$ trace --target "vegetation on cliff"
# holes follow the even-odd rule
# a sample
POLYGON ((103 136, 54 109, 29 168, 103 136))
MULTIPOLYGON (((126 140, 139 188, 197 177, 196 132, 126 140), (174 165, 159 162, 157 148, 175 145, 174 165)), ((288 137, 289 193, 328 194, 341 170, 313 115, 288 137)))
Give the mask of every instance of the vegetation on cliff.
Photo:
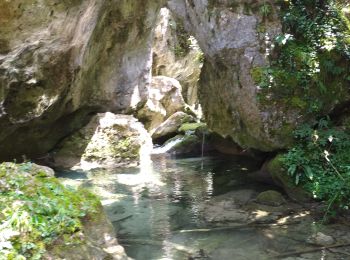
MULTIPOLYGON (((286 103, 291 107, 298 108, 302 117, 306 118, 309 123, 298 127, 294 132, 295 138, 295 144, 280 159, 289 175, 293 177, 296 185, 300 184, 317 199, 327 202, 326 214, 335 213, 337 209, 348 210, 350 206, 350 134, 349 129, 334 122, 327 116, 327 120, 322 118, 335 111, 338 105, 346 103, 349 99, 350 69, 350 21, 346 15, 349 5, 342 1, 322 1, 295 0, 291 1, 284 1, 282 5, 282 15, 283 33, 275 39, 275 48, 272 54, 270 66, 263 68, 255 68, 252 72, 254 79, 258 82, 261 89, 261 102, 271 99, 286 103)), ((339 118, 342 110, 338 108, 335 117, 339 118)))
POLYGON ((252 74, 261 89, 261 99, 265 101, 270 98, 284 102, 290 106, 298 108, 304 114, 326 114, 336 105, 348 99, 349 95, 347 86, 350 82, 350 68, 349 64, 350 58, 350 23, 344 12, 346 4, 332 0, 324 1, 294 0, 292 1, 283 1, 281 15, 283 33, 276 37, 271 55, 271 64, 267 67, 253 69, 252 74))
POLYGON ((350 206, 350 130, 342 127, 336 127, 326 120, 320 120, 315 126, 305 125, 295 131, 295 136, 297 143, 285 154, 280 159, 289 175, 293 177, 296 185, 301 184, 306 190, 311 193, 315 199, 322 200, 327 202, 326 214, 334 214, 339 210, 349 210, 350 206))

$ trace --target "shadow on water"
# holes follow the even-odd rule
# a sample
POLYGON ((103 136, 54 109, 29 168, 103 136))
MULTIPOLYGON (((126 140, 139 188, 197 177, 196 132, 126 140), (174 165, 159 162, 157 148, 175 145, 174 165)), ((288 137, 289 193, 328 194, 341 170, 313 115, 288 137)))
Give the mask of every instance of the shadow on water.
POLYGON ((259 168, 259 164, 250 158, 240 157, 205 157, 203 163, 201 158, 172 159, 162 156, 157 156, 153 161, 153 166, 148 169, 118 169, 112 172, 98 171, 86 172, 65 172, 58 175, 68 184, 82 185, 90 188, 101 197, 105 209, 117 232, 119 241, 125 248, 128 255, 136 260, 167 259, 266 259, 272 259, 270 255, 276 255, 293 250, 300 250, 305 249, 305 241, 315 228, 307 215, 299 214, 290 217, 298 226, 289 224, 273 226, 267 225, 270 220, 283 219, 283 214, 290 214, 288 206, 282 209, 256 206, 252 214, 255 218, 252 226, 238 218, 233 225, 224 219, 217 223, 208 222, 206 218, 210 208, 218 206, 217 211, 227 211, 231 218, 238 214, 245 216, 240 210, 239 200, 250 200, 244 196, 254 197, 261 192, 275 187, 254 182, 246 176, 259 168), (231 197, 224 197, 229 193, 231 197))

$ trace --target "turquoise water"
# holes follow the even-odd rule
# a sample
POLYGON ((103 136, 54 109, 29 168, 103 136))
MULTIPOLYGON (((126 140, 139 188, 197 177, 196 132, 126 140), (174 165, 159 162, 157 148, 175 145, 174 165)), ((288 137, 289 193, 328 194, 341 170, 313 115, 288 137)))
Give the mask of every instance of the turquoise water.
MULTIPOLYGON (((124 246, 128 255, 136 260, 169 259, 238 259, 270 259, 270 249, 280 248, 284 244, 284 250, 288 250, 285 240, 269 239, 266 232, 252 227, 233 229, 219 229, 203 221, 202 206, 213 197, 230 191, 251 190, 257 193, 269 189, 266 185, 256 183, 247 178, 247 174, 258 169, 259 165, 250 158, 238 157, 231 158, 215 157, 179 159, 172 159, 162 156, 154 158, 152 167, 141 169, 118 169, 113 171, 71 172, 61 172, 60 176, 66 183, 75 185, 79 184, 90 188, 100 196, 105 209, 117 232, 120 244, 124 246)), ((287 246, 300 243, 288 241, 287 246)))

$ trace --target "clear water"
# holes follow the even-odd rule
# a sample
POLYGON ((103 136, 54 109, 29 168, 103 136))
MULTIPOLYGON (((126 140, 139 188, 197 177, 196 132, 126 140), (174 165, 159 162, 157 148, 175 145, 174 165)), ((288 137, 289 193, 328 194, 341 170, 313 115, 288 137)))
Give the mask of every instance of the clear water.
POLYGON ((227 159, 214 157, 182 159, 170 159, 163 156, 159 156, 153 160, 153 167, 141 169, 119 169, 108 173, 100 171, 86 172, 61 172, 60 176, 66 183, 83 185, 90 188, 100 195, 106 211, 117 231, 119 241, 125 248, 128 255, 137 260, 168 259, 216 259, 220 260, 231 259, 270 259, 269 250, 276 248, 288 251, 289 247, 294 244, 303 243, 294 238, 290 241, 274 239, 268 239, 274 236, 273 231, 268 232, 254 228, 228 229, 211 230, 209 226, 201 218, 200 206, 212 197, 233 190, 237 191, 251 189, 257 192, 269 189, 266 185, 258 184, 247 178, 247 173, 257 170, 258 166, 252 159, 239 157, 227 159))

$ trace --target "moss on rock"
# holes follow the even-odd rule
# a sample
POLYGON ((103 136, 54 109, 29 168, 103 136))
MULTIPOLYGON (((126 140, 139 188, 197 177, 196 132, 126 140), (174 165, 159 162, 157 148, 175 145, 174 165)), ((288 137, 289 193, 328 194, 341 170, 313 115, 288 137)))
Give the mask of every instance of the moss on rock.
MULTIPOLYGON (((51 172, 47 169, 31 163, 16 164, 14 163, 4 163, 0 165, 0 208, 1 212, 0 217, 0 259, 41 259, 43 255, 49 253, 48 249, 54 245, 71 244, 81 245, 87 243, 87 238, 84 232, 84 220, 95 220, 101 217, 101 205, 99 199, 87 191, 82 189, 74 190, 67 188, 60 184, 58 180, 51 176, 51 172)), ((77 255, 81 252, 76 251, 77 255)))
POLYGON ((92 118, 89 124, 65 139, 59 146, 55 158, 55 167, 70 168, 74 167, 91 168, 95 168, 99 167, 108 168, 120 166, 137 166, 140 159, 140 151, 142 147, 151 146, 151 138, 141 123, 131 116, 121 115, 117 115, 110 113, 99 114, 92 118))
POLYGON ((288 175, 286 170, 284 168, 281 160, 282 156, 283 155, 278 155, 270 161, 267 165, 267 169, 275 183, 284 189, 287 194, 291 199, 302 202, 310 201, 312 199, 312 195, 307 192, 300 186, 296 186, 291 176, 288 175))

